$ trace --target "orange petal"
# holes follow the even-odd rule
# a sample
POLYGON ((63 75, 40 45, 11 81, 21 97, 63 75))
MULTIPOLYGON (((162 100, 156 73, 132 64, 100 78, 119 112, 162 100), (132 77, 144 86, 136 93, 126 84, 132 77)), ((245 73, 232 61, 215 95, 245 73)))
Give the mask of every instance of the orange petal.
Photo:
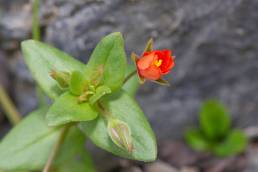
POLYGON ((161 73, 160 69, 153 65, 150 66, 150 67, 144 70, 139 70, 139 74, 143 77, 150 80, 157 80, 161 77, 161 73))
POLYGON ((139 70, 144 70, 151 66, 152 62, 153 63, 155 55, 155 53, 150 53, 148 54, 147 54, 141 57, 137 60, 137 68, 141 69, 139 70))

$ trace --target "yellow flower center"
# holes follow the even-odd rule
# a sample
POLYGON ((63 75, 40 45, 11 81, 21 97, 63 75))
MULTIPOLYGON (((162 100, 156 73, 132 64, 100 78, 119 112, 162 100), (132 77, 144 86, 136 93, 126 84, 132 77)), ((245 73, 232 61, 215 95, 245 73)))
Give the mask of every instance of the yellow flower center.
POLYGON ((159 60, 155 60, 154 63, 154 64, 156 67, 160 67, 162 63, 162 60, 160 58, 159 60))

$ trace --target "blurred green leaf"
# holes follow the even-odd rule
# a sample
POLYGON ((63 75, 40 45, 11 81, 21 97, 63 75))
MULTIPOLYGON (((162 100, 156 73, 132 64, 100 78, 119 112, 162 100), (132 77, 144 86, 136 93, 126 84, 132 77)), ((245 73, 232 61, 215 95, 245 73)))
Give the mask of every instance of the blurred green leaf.
POLYGON ((46 118, 49 126, 55 126, 60 125, 72 122, 86 121, 95 119, 97 117, 98 113, 88 102, 79 103, 78 101, 78 97, 77 97, 73 95, 69 92, 65 92, 59 97, 58 97, 49 109, 46 118))
MULTIPOLYGON (((3 169, 5 171, 13 171, 42 170, 45 165, 50 154, 59 137, 61 131, 61 127, 48 127, 44 117, 47 110, 46 108, 33 112, 25 118, 6 135, 0 144, 0 169, 3 169)), ((83 150, 85 141, 85 136, 81 133, 82 132, 73 126, 69 131, 63 145, 61 147, 58 155, 54 163, 54 167, 59 166, 64 164, 67 166, 72 165, 69 161, 78 158, 78 156, 81 156, 84 164, 84 166, 89 165, 89 167, 93 167, 91 161, 90 163, 90 158, 85 150, 83 150)))
POLYGON ((52 147, 57 139, 61 128, 48 128, 44 118, 44 116, 47 110, 46 108, 39 110, 34 112, 30 114, 24 119, 7 134, 2 141, 0 145, 0 168, 6 170, 24 170, 28 169, 35 170, 43 168, 43 167, 52 148, 52 147))
POLYGON ((200 113, 200 122, 201 128, 203 132, 207 138, 214 141, 222 138, 227 135, 228 132, 231 124, 230 117, 228 113, 225 109, 225 108, 222 104, 215 100, 210 100, 203 103, 200 113))
POLYGON ((57 171, 58 172, 73 172, 71 171, 78 172, 96 172, 96 171, 91 158, 89 154, 84 150, 86 149, 82 149, 77 155, 76 157, 73 157, 65 162, 61 163, 57 171))
POLYGON ((107 127, 107 123, 102 116, 92 121, 82 122, 78 125, 88 138, 92 140, 94 144, 116 155, 131 159, 139 160, 144 161, 155 161, 157 154, 157 149, 155 137, 151 128, 142 111, 135 101, 128 95, 123 91, 119 91, 114 94, 108 95, 101 99, 101 103, 110 111, 113 117, 122 121, 126 123, 130 127, 131 131, 132 140, 133 146, 133 150, 131 154, 115 145, 112 141, 108 134, 107 127))
MULTIPOLYGON (((135 74, 126 81, 123 86, 122 89, 126 91, 130 96, 134 97, 140 85, 138 80, 137 73, 135 74)), ((126 69, 126 75, 125 79, 126 78, 131 74, 132 74, 132 72, 136 71, 136 69, 134 65, 128 65, 126 69)))
MULTIPOLYGON (((109 34, 109 35, 104 37, 98 44, 94 50, 87 65, 86 73, 86 76, 90 77, 94 76, 98 78, 102 78, 101 85, 105 85, 109 87, 112 91, 119 89, 122 85, 124 80, 126 65, 126 57, 124 49, 124 42, 121 33, 117 32, 109 34), (100 76, 95 76, 96 72, 100 71, 103 70, 103 72, 99 72, 98 75, 100 76)), ((91 80, 93 79, 89 78, 87 79, 91 80)))
POLYGON ((199 129, 192 129, 188 130, 185 134, 185 139, 188 144, 189 145, 193 148, 192 149, 199 151, 204 151, 209 150, 210 145, 209 144, 209 143, 205 137, 203 135, 199 129))
POLYGON ((216 145, 216 146, 213 151, 218 156, 224 157, 227 156, 235 155, 240 153, 244 151, 246 148, 248 142, 247 138, 244 133, 240 130, 236 130, 236 129, 232 131, 231 131, 225 140, 220 144, 216 145))
POLYGON ((55 168, 57 172, 73 172, 71 171, 80 172, 95 172, 95 168, 91 158, 88 152, 86 151, 85 146, 85 137, 83 133, 77 128, 73 127, 74 128, 71 128, 66 138, 67 141, 63 144, 55 161, 55 168))
POLYGON ((61 91, 59 87, 58 88, 58 84, 50 75, 51 70, 64 71, 68 72, 77 70, 78 71, 82 71, 86 69, 85 65, 76 60, 70 56, 59 50, 41 42, 33 40, 26 40, 28 41, 23 41, 21 45, 26 64, 27 64, 34 78, 39 84, 49 97, 53 98, 57 98, 61 93, 61 91))

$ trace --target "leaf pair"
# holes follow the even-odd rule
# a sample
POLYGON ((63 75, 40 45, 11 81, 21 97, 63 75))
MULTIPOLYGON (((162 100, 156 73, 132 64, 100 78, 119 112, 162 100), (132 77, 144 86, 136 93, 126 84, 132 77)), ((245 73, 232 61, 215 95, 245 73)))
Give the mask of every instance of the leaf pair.
POLYGON ((246 147, 247 143, 247 139, 245 135, 241 130, 235 129, 231 129, 231 121, 229 115, 223 106, 218 102, 214 100, 211 100, 204 103, 201 109, 199 116, 200 128, 188 130, 185 135, 186 140, 189 145, 194 149, 200 151, 209 151, 213 152, 216 156, 228 156, 237 154, 242 152, 246 147))

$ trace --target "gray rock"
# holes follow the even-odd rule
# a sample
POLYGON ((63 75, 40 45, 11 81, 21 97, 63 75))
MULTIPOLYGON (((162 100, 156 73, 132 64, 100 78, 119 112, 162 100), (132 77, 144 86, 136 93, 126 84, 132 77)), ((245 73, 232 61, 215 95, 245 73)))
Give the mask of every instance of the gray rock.
POLYGON ((144 172, 179 172, 179 171, 168 164, 165 163, 161 161, 156 161, 158 162, 155 162, 145 166, 144 172))
POLYGON ((0 12, 2 12, 0 15, 0 42, 1 48, 5 49, 3 50, 13 51, 17 50, 19 47, 19 42, 29 37, 29 35, 31 32, 31 18, 32 20, 31 13, 31 7, 32 7, 28 0, 22 0, 20 1, 6 1, 0 2, 0 6, 2 3, 3 7, 4 8, 0 8, 0 12))

